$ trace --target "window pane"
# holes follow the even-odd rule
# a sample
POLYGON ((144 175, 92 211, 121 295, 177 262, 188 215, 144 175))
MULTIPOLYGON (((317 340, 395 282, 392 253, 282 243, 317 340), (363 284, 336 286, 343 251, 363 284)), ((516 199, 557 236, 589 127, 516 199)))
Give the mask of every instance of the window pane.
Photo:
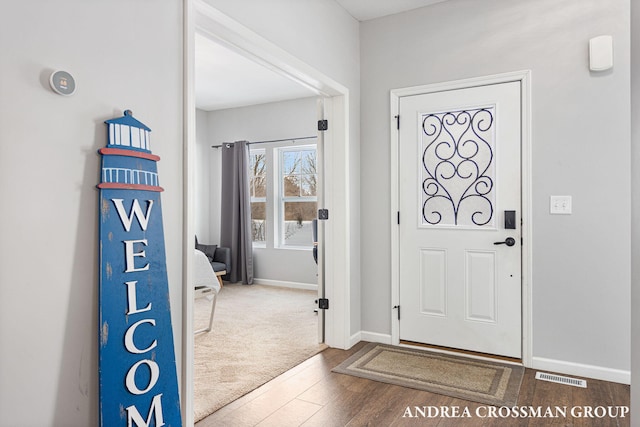
POLYGON ((257 176, 253 178, 252 179, 252 191, 251 196, 254 197, 266 197, 266 181, 265 176, 257 176))
POLYGON ((313 202, 284 202, 285 209, 284 240, 284 245, 303 246, 312 246, 313 242, 313 237, 311 221, 316 218, 317 204, 314 200, 313 202))
POLYGON ((288 175, 294 173, 299 173, 300 165, 300 156, 298 151, 282 151, 282 160, 283 174, 288 175))
POLYGON ((316 175, 302 175, 301 180, 302 178, 301 187, 301 196, 316 196, 316 175))
POLYGON ((301 173, 306 174, 317 174, 316 167, 316 150, 308 150, 300 152, 301 156, 301 173))
POLYGON ((283 185, 284 197, 295 197, 300 196, 300 181, 298 176, 295 175, 283 176, 283 185))
POLYGON ((253 242, 266 242, 266 202, 252 202, 251 205, 252 239, 253 242))
POLYGON ((250 161, 249 168, 252 175, 261 175, 265 173, 265 153, 262 151, 251 151, 249 161, 250 161))

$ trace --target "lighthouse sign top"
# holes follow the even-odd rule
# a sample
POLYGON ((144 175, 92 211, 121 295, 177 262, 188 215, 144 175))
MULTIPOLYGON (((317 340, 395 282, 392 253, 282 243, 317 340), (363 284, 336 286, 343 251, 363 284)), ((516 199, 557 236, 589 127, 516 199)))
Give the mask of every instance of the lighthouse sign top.
POLYGON ((150 152, 150 135, 151 129, 133 117, 131 110, 126 110, 123 117, 107 120, 109 131, 109 138, 108 147, 114 147, 125 148, 150 152))
POLYGON ((158 156, 151 154, 150 147, 150 129, 145 125, 133 117, 130 110, 126 110, 122 117, 105 121, 108 126, 108 146, 98 151, 104 155, 103 159, 101 183, 97 186, 102 189, 112 188, 117 189, 143 190, 160 192, 164 190, 159 185, 157 169, 158 156))

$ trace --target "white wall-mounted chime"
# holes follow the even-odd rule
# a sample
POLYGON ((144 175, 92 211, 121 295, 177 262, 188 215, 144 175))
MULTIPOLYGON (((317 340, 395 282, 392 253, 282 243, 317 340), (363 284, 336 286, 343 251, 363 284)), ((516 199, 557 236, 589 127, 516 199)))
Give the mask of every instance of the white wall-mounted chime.
POLYGON ((589 39, 589 66, 591 71, 605 71, 611 69, 613 66, 613 39, 611 35, 602 35, 589 39))

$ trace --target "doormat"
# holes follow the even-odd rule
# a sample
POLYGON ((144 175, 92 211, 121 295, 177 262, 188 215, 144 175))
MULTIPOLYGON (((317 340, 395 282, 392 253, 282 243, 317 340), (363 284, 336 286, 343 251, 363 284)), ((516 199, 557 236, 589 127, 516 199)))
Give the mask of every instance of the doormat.
POLYGON ((335 372, 449 396, 470 401, 498 406, 514 406, 517 402, 524 371, 522 366, 473 359, 419 350, 410 349, 375 343, 369 343, 358 352, 332 370, 335 372))

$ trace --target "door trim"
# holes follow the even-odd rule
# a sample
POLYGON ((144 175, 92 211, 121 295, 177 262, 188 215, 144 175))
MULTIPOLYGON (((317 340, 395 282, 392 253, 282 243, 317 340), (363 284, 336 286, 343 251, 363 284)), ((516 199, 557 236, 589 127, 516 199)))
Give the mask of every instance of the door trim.
POLYGON ((524 70, 506 73, 390 90, 390 115, 389 119, 390 133, 391 204, 390 214, 391 234, 391 332, 391 344, 399 345, 399 322, 397 310, 393 308, 399 304, 400 292, 400 272, 399 268, 400 258, 399 228, 397 218, 399 207, 399 135, 396 118, 399 114, 399 102, 402 97, 512 82, 521 82, 521 163, 522 235, 523 242, 522 251, 522 361, 525 367, 530 367, 532 362, 532 223, 531 159, 531 70, 524 70))

